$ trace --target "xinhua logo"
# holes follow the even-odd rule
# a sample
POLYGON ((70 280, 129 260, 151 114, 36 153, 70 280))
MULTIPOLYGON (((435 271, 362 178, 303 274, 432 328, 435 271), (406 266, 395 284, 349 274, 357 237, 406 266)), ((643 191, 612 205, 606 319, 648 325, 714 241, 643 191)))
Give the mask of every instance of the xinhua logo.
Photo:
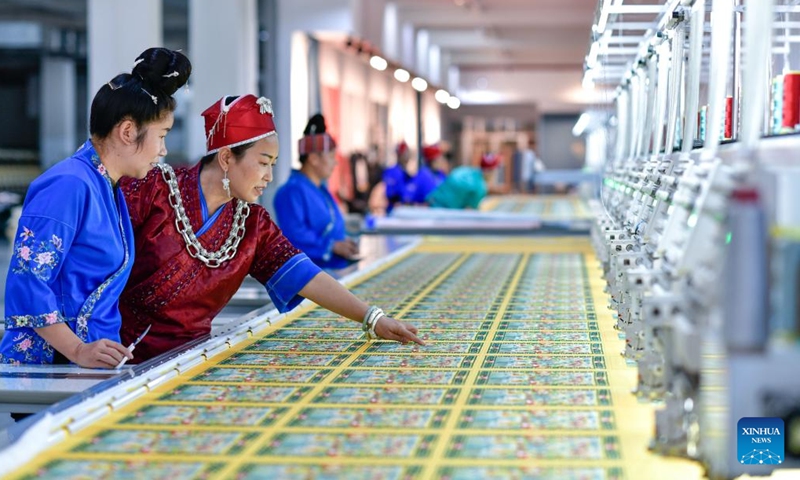
POLYGON ((784 423, 782 419, 769 417, 762 418, 756 417, 746 417, 740 419, 737 426, 738 445, 737 450, 738 461, 742 464, 753 465, 775 465, 782 464, 784 460, 784 423))

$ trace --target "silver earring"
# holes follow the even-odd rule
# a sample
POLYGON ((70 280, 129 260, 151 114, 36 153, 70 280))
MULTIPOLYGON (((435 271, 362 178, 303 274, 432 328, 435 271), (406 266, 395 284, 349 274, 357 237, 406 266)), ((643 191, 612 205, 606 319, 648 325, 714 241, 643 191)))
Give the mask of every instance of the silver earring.
POLYGON ((224 171, 224 176, 222 180, 223 189, 224 189, 228 197, 231 197, 230 182, 227 175, 227 171, 224 171))

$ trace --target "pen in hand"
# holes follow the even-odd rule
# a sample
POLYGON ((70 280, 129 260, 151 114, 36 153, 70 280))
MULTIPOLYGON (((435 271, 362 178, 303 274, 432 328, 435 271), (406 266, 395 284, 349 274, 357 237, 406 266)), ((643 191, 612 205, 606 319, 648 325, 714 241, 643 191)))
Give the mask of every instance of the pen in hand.
MULTIPOLYGON (((147 327, 144 331, 127 349, 132 353, 138 343, 140 343, 145 336, 149 331, 152 325, 152 324, 147 327)), ((119 369, 128 361, 128 357, 124 357, 115 368, 119 369)))
MULTIPOLYGON (((124 357, 115 368, 118 369, 120 368, 128 361, 129 357, 124 357)), ((135 348, 136 345, 137 344, 133 343, 128 347, 128 351, 132 353, 135 348)))

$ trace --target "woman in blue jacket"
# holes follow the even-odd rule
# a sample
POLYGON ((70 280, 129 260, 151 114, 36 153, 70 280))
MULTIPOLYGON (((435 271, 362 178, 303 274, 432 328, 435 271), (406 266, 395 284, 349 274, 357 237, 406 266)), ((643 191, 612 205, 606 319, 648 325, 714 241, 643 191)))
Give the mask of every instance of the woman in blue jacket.
POLYGON ((115 368, 123 358, 133 358, 128 349, 119 343, 121 320, 118 299, 129 277, 134 259, 134 237, 125 197, 118 186, 122 177, 142 178, 166 152, 164 140, 172 126, 175 103, 172 94, 186 82, 191 71, 191 64, 181 53, 161 48, 145 50, 137 59, 131 73, 120 74, 99 89, 91 105, 90 120, 90 138, 70 157, 50 168, 30 185, 22 210, 6 283, 5 306, 5 333, 0 344, 0 363, 23 364, 74 363, 84 367, 115 368))
POLYGON ((346 236, 344 220, 340 211, 327 187, 326 181, 331 175, 336 164, 336 142, 326 131, 324 116, 317 114, 311 118, 298 145, 300 156, 301 169, 292 172, 287 182, 277 191, 274 202, 278 223, 284 234, 294 246, 301 250, 321 268, 338 269, 349 265, 359 253, 358 245, 346 236))

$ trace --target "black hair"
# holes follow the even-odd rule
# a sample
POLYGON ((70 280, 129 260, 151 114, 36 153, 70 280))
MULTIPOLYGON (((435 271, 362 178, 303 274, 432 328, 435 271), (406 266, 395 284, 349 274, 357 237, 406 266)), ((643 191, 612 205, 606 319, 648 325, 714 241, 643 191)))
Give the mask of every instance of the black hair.
MULTIPOLYGON (((245 144, 234 147, 229 147, 232 153, 237 161, 243 157, 246 151, 254 146, 258 142, 250 142, 245 144)), ((216 157, 218 152, 214 152, 203 157, 200 160, 203 166, 210 164, 216 157)))
MULTIPOLYGON (((326 133, 326 126, 324 117, 319 112, 310 118, 303 132, 304 136, 312 135, 316 135, 326 133)), ((301 164, 305 164, 308 158, 308 154, 302 154, 298 157, 301 164)))
MULTIPOLYGON (((127 119, 132 121, 139 127, 161 119, 165 113, 174 111, 176 104, 172 95, 187 82, 192 70, 191 63, 182 53, 164 48, 150 48, 138 56, 131 73, 125 73, 118 75, 98 90, 92 102, 90 114, 90 134, 101 139, 107 137, 118 123, 127 119)), ((137 143, 144 141, 144 131, 137 139, 137 143)))

